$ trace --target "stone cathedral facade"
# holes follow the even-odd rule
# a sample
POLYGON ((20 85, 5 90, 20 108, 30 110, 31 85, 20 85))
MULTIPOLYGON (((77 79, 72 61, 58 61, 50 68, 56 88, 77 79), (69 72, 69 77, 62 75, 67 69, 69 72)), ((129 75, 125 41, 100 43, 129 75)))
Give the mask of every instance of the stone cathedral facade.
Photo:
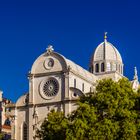
MULTIPOLYGON (((20 97, 14 106, 12 106, 11 116, 12 120, 12 139, 19 140, 36 140, 35 133, 37 128, 40 126, 44 119, 50 111, 50 110, 54 109, 58 111, 62 111, 66 114, 70 113, 77 108, 76 101, 81 95, 91 92, 95 90, 96 82, 101 79, 107 78, 111 78, 116 81, 123 77, 124 77, 123 72, 123 68, 124 64, 123 63, 122 58, 118 50, 112 44, 107 41, 106 34, 103 42, 97 46, 89 63, 89 70, 86 70, 80 66, 76 64, 62 55, 54 51, 53 47, 49 46, 46 51, 37 58, 33 64, 30 72, 28 76, 29 80, 29 92, 20 97)), ((135 90, 138 88, 139 84, 138 80, 137 71, 135 67, 135 73, 134 78, 132 82, 132 85, 135 90)))

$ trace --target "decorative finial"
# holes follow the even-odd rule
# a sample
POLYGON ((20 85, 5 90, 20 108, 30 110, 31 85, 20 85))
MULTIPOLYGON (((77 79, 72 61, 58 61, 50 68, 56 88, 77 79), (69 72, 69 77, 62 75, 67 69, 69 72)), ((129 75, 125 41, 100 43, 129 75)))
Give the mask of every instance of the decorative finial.
POLYGON ((134 80, 138 80, 137 69, 138 68, 134 67, 134 80))
POLYGON ((51 54, 54 50, 52 45, 48 45, 48 48, 45 50, 47 50, 47 54, 51 54))
POLYGON ((107 41, 107 32, 105 32, 104 35, 104 41, 107 41))

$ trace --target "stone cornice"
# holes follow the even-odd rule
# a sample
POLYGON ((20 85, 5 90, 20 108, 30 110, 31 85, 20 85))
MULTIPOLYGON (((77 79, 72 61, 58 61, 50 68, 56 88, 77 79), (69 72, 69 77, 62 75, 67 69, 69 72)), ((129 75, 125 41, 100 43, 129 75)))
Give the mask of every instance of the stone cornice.
POLYGON ((52 75, 63 74, 65 72, 61 71, 57 71, 55 72, 43 73, 33 74, 29 74, 28 77, 40 77, 52 75))
POLYGON ((70 102, 76 102, 79 100, 77 99, 64 99, 63 101, 59 101, 50 103, 41 103, 35 104, 31 103, 27 105, 23 106, 19 106, 15 108, 20 109, 25 109, 30 108, 34 106, 39 107, 45 106, 45 107, 54 105, 67 103, 70 102))

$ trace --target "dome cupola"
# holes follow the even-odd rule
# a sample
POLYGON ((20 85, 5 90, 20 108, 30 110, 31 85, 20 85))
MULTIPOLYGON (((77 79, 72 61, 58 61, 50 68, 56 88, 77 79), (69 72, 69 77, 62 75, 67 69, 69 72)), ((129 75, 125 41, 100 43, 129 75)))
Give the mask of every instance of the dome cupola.
POLYGON ((98 75, 99 74, 114 72, 118 72, 119 74, 123 75, 123 64, 121 56, 117 49, 109 42, 107 40, 107 33, 105 33, 104 38, 104 42, 103 42, 100 44, 98 46, 95 50, 95 51, 93 55, 90 62, 90 69, 89 67, 90 72, 98 75))

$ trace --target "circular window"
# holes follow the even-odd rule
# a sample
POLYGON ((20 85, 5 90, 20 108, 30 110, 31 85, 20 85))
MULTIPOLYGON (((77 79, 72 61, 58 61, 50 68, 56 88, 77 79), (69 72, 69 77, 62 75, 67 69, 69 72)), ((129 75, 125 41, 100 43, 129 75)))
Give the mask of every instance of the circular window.
POLYGON ((58 92, 59 90, 59 86, 58 81, 54 78, 50 78, 42 82, 40 86, 42 87, 40 87, 41 93, 41 95, 45 98, 50 99, 54 97, 58 92))
POLYGON ((54 65, 54 60, 51 58, 47 58, 44 63, 45 68, 47 69, 51 69, 54 65))

